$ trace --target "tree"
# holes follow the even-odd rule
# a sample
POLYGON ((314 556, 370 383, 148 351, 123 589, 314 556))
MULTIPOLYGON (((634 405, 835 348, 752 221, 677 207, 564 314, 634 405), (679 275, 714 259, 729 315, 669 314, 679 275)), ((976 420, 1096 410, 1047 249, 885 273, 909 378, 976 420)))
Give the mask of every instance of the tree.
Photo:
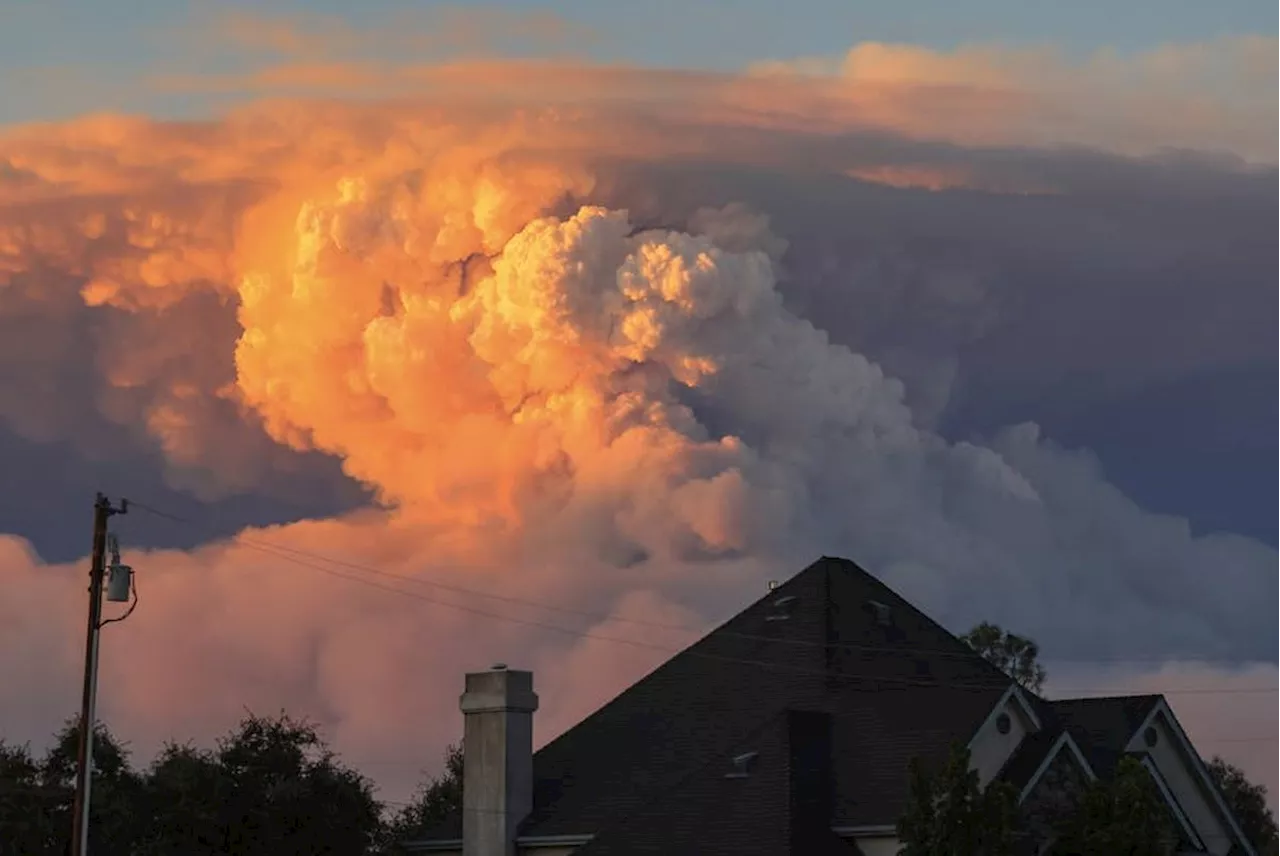
POLYGON ((443 823, 451 816, 461 812, 463 792, 463 769, 464 755, 460 746, 452 745, 446 749, 444 771, 440 776, 430 779, 419 789, 412 802, 393 815, 385 825, 381 837, 381 851, 388 854, 398 854, 403 852, 402 844, 429 831, 443 823))
POLYGON ((1093 782, 1085 792, 1078 808, 1061 829, 1051 849, 1052 856, 1168 856, 1174 852, 1178 840, 1170 820, 1169 808, 1158 793, 1150 775, 1140 762, 1131 757, 1123 757, 1110 780, 1093 782))
MULTIPOLYGON (((337 761, 313 726, 282 715, 273 719, 250 715, 212 751, 170 743, 143 775, 130 768, 128 753, 100 723, 95 732, 90 837, 94 856, 211 856, 232 853, 238 856, 366 856, 381 831, 381 808, 367 779, 337 761)), ((42 760, 35 761, 27 748, 0 743, 0 856, 62 856, 69 851, 79 726, 73 721, 64 728, 42 760)))
MULTIPOLYGON (((373 843, 380 821, 380 805, 374 797, 372 784, 360 774, 340 764, 326 746, 315 727, 282 714, 274 720, 250 715, 232 735, 222 741, 211 757, 220 769, 210 781, 222 794, 207 796, 219 806, 218 823, 226 849, 242 856, 272 856, 290 854, 331 854, 335 856, 360 856, 373 843)), ((204 762, 192 763, 187 761, 191 774, 204 775, 204 762)))
POLYGON ((67 794, 46 788, 43 784, 40 764, 33 758, 27 746, 13 746, 0 741, 0 856, 18 856, 22 854, 40 854, 51 852, 56 845, 57 832, 49 820, 50 799, 66 799, 67 794))
POLYGON ((990 662, 999 668, 1025 688, 1037 693, 1041 690, 1046 676, 1045 670, 1037 661, 1039 651, 1038 646, 1033 640, 1005 631, 997 625, 983 621, 959 638, 990 662))
MULTIPOLYGON (((143 783, 131 766, 127 749, 114 737, 102 722, 95 725, 92 749, 92 767, 89 834, 92 852, 105 856, 132 856, 137 832, 143 819, 138 809, 138 796, 143 783)), ((46 796, 44 818, 51 832, 46 853, 62 855, 70 848, 73 824, 72 820, 80 731, 79 721, 77 716, 65 724, 40 764, 40 783, 46 796)))
POLYGON ((232 797, 232 784, 215 753, 172 743, 165 746, 152 765, 146 780, 142 802, 150 823, 137 849, 137 856, 167 856, 181 854, 192 856, 210 856, 227 852, 231 831, 221 805, 232 797))
POLYGON ((1277 825, 1275 818, 1267 805, 1267 788, 1263 785, 1255 785, 1248 780, 1243 771, 1215 756, 1207 767, 1211 776, 1245 835, 1259 853, 1274 856, 1278 849, 1277 825))
POLYGON ((1011 856, 1014 851, 1014 836, 1016 828, 1015 797, 1010 787, 1004 782, 993 782, 984 789, 979 786, 977 773, 970 769, 970 753, 963 745, 955 745, 944 766, 932 775, 916 758, 910 764, 910 792, 907 809, 898 824, 898 834, 902 847, 899 856, 1011 856))

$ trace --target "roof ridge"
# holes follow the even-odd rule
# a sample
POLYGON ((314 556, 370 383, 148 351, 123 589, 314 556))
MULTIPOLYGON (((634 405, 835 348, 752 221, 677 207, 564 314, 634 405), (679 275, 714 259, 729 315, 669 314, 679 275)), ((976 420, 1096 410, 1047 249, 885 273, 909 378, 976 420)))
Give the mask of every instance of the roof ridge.
POLYGON ((823 557, 817 564, 835 565, 841 572, 869 581, 874 587, 900 604, 928 631, 937 635, 955 650, 947 652, 941 644, 937 650, 930 650, 884 646, 883 654, 914 654, 924 659, 938 657, 961 663, 967 662, 987 672, 997 683, 1004 684, 1012 680, 1003 670, 991 663, 947 628, 890 586, 886 582, 851 559, 840 557, 823 557))
MULTIPOLYGON (((542 747, 535 754, 539 754, 567 738, 580 726, 620 704, 625 704, 628 695, 677 663, 683 664, 693 657, 706 656, 708 652, 701 652, 694 650, 702 646, 727 641, 746 643, 763 643, 765 638, 744 637, 732 632, 723 632, 732 624, 744 621, 747 616, 771 598, 776 600, 789 594, 788 589, 794 591, 801 582, 807 581, 807 576, 822 564, 821 558, 754 600, 734 614, 656 665, 646 673, 542 747)), ((795 671, 798 676, 818 678, 828 671, 820 667, 805 672, 795 671)), ((733 658, 724 657, 724 665, 734 665, 733 658)), ((786 666, 779 656, 777 666, 786 666)), ((757 658, 766 663, 773 657, 757 658)), ((815 646, 814 651, 823 650, 815 646)), ((779 654, 787 653, 780 649, 779 654)))
POLYGON ((1131 700, 1142 699, 1156 699, 1165 697, 1162 693, 1136 693, 1132 694, 1122 694, 1091 696, 1081 696, 1057 699, 1042 699, 1047 703, 1052 704, 1097 701, 1131 700))

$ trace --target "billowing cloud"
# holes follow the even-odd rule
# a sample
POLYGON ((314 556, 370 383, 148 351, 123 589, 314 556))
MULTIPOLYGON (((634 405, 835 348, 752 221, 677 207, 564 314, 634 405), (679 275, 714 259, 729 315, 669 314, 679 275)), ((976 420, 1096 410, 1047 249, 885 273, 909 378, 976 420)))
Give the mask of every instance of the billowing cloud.
POLYGON ((1277 39, 1249 34, 1189 44, 1171 44, 1127 56, 1107 49, 1075 61, 1056 50, 973 45, 945 52, 909 45, 868 42, 855 45, 840 59, 806 59, 756 64, 751 70, 762 76, 784 80, 807 79, 825 84, 836 100, 879 114, 901 131, 928 132, 942 124, 949 138, 968 143, 1017 142, 1024 144, 1101 146, 1129 152, 1184 148, 1233 152, 1274 163, 1276 147, 1275 128, 1257 121, 1262 115, 1275 116, 1277 39), (927 104, 935 108, 929 113, 911 108, 927 104))
MULTIPOLYGON (((945 120, 927 133, 895 120, 800 128, 840 91, 775 112, 759 93, 792 93, 809 82, 722 79, 690 100, 656 98, 664 79, 620 72, 584 82, 579 102, 515 107, 520 91, 463 106, 441 97, 401 103, 270 102, 192 124, 106 117, 16 129, 0 138, 0 326, 0 354, 17 382, 0 387, 0 418, 26 437, 103 451, 145 444, 166 461, 171 486, 209 496, 266 491, 280 474, 334 463, 377 498, 378 507, 214 540, 193 551, 133 554, 145 603, 127 623, 111 626, 102 682, 103 712, 139 743, 224 728, 245 706, 290 708, 319 717, 353 760, 401 755, 408 738, 426 763, 456 732, 456 684, 462 670, 517 656, 547 676, 544 729, 564 727, 627 680, 819 553, 852 555, 952 627, 987 617, 1024 630, 1066 657, 1272 659, 1276 550, 1241 536, 1195 534, 1185 520, 1145 511, 1105 479, 1091 454, 1059 448, 1033 424, 1016 424, 983 441, 954 442, 934 428, 954 373, 907 350, 872 359, 876 327, 796 308, 834 269, 803 228, 779 234, 769 211, 717 198, 709 176, 667 194, 663 169, 711 163, 759 177, 800 160, 826 184, 883 194, 909 193, 847 177, 882 165, 947 160, 1013 185, 1048 176, 1056 198, 1112 201, 1097 188, 1119 183, 1245 206, 1274 173, 1250 167, 962 148, 945 120), (643 99, 625 106, 595 97, 609 88, 643 99)), ((5 538, 0 583, 25 597, 0 601, 0 648, 13 695, 0 728, 35 738, 71 705, 83 565, 43 565, 20 538, 5 538)), ((895 247, 904 275, 890 263, 847 285, 845 314, 870 316, 908 291, 959 343, 989 336, 1009 295, 976 261, 918 278, 909 247, 895 247)), ((491 95, 507 85, 496 67, 458 80, 491 95)), ((1252 356, 1254 338, 1206 336, 1206 341, 1252 356)), ((1041 205, 1045 199, 998 192, 1003 204, 1041 205)))

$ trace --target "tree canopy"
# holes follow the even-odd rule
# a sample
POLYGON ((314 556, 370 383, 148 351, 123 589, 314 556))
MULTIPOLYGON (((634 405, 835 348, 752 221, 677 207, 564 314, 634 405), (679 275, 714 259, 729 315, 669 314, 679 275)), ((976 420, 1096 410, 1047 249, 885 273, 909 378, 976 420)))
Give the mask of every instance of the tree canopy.
POLYGON ((380 835, 379 848, 381 852, 394 856, 402 852, 401 844, 431 831, 443 823, 452 815, 461 811, 463 791, 463 754, 461 746, 453 745, 446 750, 444 770, 441 775, 424 783, 410 804, 402 807, 389 818, 380 835))
POLYGON ((1171 856, 1178 841, 1170 820, 1168 807, 1159 794, 1150 775, 1140 762, 1130 756, 1120 759, 1113 775, 1109 779, 1096 781, 1083 794, 1079 807, 1060 832, 1051 850, 1052 856, 1096 856, 1100 854, 1122 854, 1126 856, 1171 856))
POLYGON ((1242 830, 1258 852, 1267 856, 1275 856, 1278 850, 1277 822, 1267 804, 1267 790, 1265 786, 1252 784, 1240 769, 1215 756, 1208 766, 1209 772, 1242 830))
POLYGON ((918 759, 911 761, 909 799, 907 809, 898 824, 898 835, 903 848, 899 856, 1013 856, 1015 841, 1015 799, 1011 789, 1004 782, 994 782, 984 789, 980 786, 977 773, 970 769, 970 752, 965 746, 956 745, 940 769, 932 772, 918 759))
MULTIPOLYGON (((94 856, 209 856, 233 853, 239 856, 289 856, 307 854, 365 856, 382 832, 381 808, 370 781, 339 762, 327 748, 314 727, 282 715, 273 719, 250 715, 211 751, 169 744, 149 768, 139 773, 131 767, 128 753, 101 724, 95 730, 90 836, 94 856)), ((0 856, 61 856, 69 850, 79 724, 68 723, 42 758, 36 759, 27 747, 0 743, 0 856)))
POLYGON ((1033 640, 1004 630, 997 625, 984 621, 959 638, 991 663, 1003 671, 1025 688, 1037 693, 1041 690, 1046 676, 1046 670, 1038 663, 1039 647, 1033 640))

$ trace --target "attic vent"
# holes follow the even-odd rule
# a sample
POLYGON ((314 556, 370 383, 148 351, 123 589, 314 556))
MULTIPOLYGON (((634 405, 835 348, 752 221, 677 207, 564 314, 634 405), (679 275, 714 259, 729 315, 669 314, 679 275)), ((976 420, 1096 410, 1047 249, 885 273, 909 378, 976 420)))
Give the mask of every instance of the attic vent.
POLYGON ((796 601, 796 597, 792 595, 788 595, 777 598, 772 602, 773 612, 765 616, 765 621, 780 621, 789 619, 791 616, 791 610, 792 604, 796 601))
POLYGON ((879 601, 871 600, 867 602, 872 611, 878 624, 882 626, 891 626, 892 622, 891 610, 889 606, 879 601))
POLYGON ((752 751, 735 756, 731 761, 732 767, 731 771, 725 774, 725 778, 744 778, 750 775, 757 765, 758 756, 758 752, 752 751))

